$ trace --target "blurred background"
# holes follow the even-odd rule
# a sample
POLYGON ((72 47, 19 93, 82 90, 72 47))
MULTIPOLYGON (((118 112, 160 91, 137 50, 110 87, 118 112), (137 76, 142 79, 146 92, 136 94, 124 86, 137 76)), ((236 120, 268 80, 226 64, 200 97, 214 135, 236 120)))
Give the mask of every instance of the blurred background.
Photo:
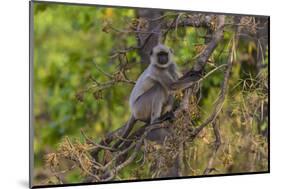
MULTIPOLYGON (((35 136, 34 141, 34 180, 35 184, 45 184, 57 182, 45 165, 44 157, 57 149, 59 144, 65 136, 82 140, 80 130, 83 129, 87 134, 98 141, 105 134, 121 126, 127 121, 129 114, 128 98, 133 85, 129 83, 114 84, 98 93, 93 90, 93 81, 106 82, 109 78, 96 67, 112 74, 118 69, 119 60, 111 56, 115 50, 138 45, 134 34, 117 31, 127 29, 137 14, 137 10, 125 8, 112 8, 87 6, 35 3, 34 10, 34 129, 35 136)), ((229 92, 220 117, 221 133, 223 142, 219 157, 214 161, 217 168, 216 174, 264 171, 268 170, 267 158, 268 122, 268 49, 265 45, 260 62, 259 43, 249 37, 241 36, 237 50, 237 60, 234 65, 229 84, 229 92)), ((186 27, 168 33, 165 43, 175 51, 175 60, 181 70, 185 70, 191 67, 193 62, 204 46, 207 29, 201 28, 186 27)), ((214 139, 211 128, 207 127, 188 149, 187 162, 189 169, 188 175, 199 175, 206 165, 211 144, 214 139)), ((193 120, 199 123, 207 117, 212 108, 213 103, 218 96, 223 78, 223 72, 215 72, 202 83, 201 96, 193 120)), ((219 44, 205 70, 210 71, 216 66, 226 63, 228 53, 227 46, 232 33, 231 29, 226 29, 223 43, 219 44)), ((130 50, 127 54, 129 65, 127 73, 129 79, 134 81, 145 68, 138 53, 130 50)), ((133 165, 121 173, 121 178, 139 179, 148 177, 145 168, 139 168, 136 174, 137 165, 133 165)), ((69 183, 82 182, 84 178, 79 169, 73 169, 66 175, 65 180, 69 183)), ((164 14, 170 14, 169 18, 174 18, 174 12, 166 10, 164 14)), ((185 13, 191 15, 194 13, 185 13)))

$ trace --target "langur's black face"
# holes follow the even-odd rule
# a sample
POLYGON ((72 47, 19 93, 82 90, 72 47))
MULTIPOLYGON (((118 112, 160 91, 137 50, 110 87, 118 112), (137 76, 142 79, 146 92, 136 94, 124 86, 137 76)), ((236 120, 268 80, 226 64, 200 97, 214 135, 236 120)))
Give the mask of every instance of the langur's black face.
POLYGON ((157 55, 157 59, 159 64, 164 65, 168 63, 169 59, 169 54, 168 53, 164 51, 160 51, 157 55))

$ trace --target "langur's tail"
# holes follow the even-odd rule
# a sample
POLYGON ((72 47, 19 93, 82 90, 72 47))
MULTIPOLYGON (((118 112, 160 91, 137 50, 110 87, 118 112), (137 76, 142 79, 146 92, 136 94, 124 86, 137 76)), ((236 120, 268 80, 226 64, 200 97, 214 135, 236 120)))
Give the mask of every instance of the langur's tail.
POLYGON ((119 138, 117 142, 113 145, 113 148, 118 148, 121 143, 124 142, 132 130, 134 125, 136 121, 136 120, 132 114, 128 121, 125 128, 121 131, 121 135, 119 135, 119 138))

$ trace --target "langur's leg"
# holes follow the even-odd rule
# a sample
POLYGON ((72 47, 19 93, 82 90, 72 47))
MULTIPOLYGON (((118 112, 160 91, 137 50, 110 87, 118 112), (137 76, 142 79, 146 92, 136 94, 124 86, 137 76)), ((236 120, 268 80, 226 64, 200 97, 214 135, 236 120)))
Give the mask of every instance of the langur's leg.
POLYGON ((164 107, 162 107, 162 110, 161 117, 160 117, 155 121, 158 122, 162 122, 166 120, 173 120, 174 118, 174 113, 172 111, 173 109, 174 99, 172 95, 171 95, 169 96, 168 97, 168 98, 165 104, 164 103, 164 107))
POLYGON ((174 102, 174 99, 172 95, 169 95, 166 103, 165 104, 164 108, 163 106, 162 115, 163 115, 172 111, 174 102))

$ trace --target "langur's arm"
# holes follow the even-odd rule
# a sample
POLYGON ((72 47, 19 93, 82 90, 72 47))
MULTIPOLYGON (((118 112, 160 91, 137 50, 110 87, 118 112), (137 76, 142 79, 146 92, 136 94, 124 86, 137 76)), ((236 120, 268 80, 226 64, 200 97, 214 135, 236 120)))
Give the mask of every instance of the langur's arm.
POLYGON ((198 81, 202 78, 202 74, 200 70, 199 72, 194 71, 190 71, 188 72, 179 78, 178 80, 171 84, 171 89, 174 90, 179 90, 186 89, 192 86, 198 81))
POLYGON ((158 83, 164 88, 169 91, 173 90, 171 89, 171 85, 175 82, 175 80, 170 73, 168 73, 166 74, 156 75, 150 78, 153 80, 154 80, 154 82, 158 83))

